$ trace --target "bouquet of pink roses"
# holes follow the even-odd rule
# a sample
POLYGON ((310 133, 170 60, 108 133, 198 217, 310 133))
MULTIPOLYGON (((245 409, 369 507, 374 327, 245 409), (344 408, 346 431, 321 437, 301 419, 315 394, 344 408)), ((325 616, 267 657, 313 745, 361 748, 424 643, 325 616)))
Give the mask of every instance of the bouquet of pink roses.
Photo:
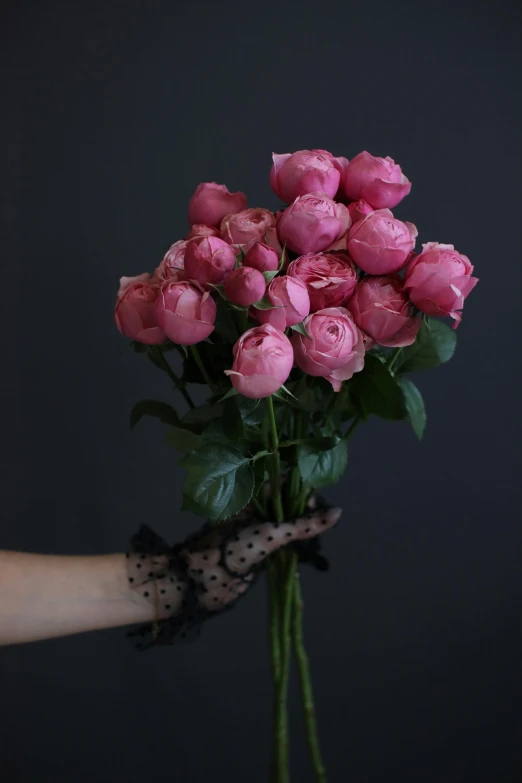
MULTIPOLYGON (((137 403, 131 414, 132 426, 145 415, 158 417, 167 424, 166 442, 184 454, 178 462, 186 471, 182 506, 216 527, 239 515, 290 525, 315 503, 315 492, 340 480, 347 464, 347 443, 356 426, 372 415, 409 422, 420 439, 426 423, 422 396, 407 374, 449 361, 455 350, 456 334, 441 318, 450 317, 455 328, 460 321, 464 300, 477 282, 469 259, 449 245, 430 242, 415 254, 417 227, 394 217, 391 210, 410 192, 411 184, 394 161, 362 152, 349 161, 322 150, 305 150, 290 154, 274 154, 269 183, 284 205, 277 211, 247 207, 247 196, 211 182, 199 185, 188 205, 190 232, 171 246, 154 272, 121 279, 114 313, 119 331, 167 375, 184 400, 185 411, 164 402, 148 400, 137 403), (195 383, 208 386, 208 400, 196 406, 188 389, 195 383)), ((321 564, 316 537, 304 549, 296 540, 264 560, 270 603, 269 639, 274 689, 274 731, 271 775, 274 783, 289 781, 287 695, 292 649, 296 658, 312 765, 318 781, 327 780, 319 750, 309 668, 302 635, 302 603, 297 564, 307 560, 321 564)))

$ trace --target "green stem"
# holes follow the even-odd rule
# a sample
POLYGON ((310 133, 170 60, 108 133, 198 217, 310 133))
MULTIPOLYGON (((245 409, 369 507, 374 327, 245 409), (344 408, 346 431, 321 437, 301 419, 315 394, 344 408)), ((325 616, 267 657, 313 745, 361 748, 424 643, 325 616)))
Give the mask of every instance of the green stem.
POLYGON ((308 657, 306 653, 303 638, 303 603, 299 581, 295 578, 292 632, 292 638, 299 678, 307 741, 312 764, 318 783, 327 783, 326 773, 321 756, 318 737, 313 696, 311 676, 308 657))
POLYGON ((280 466, 279 443, 272 396, 267 399, 268 414, 271 439, 271 445, 273 452, 270 462, 272 470, 271 473, 271 489, 273 506, 277 522, 284 522, 284 513, 283 509, 280 485, 280 466))
POLYGON ((209 375, 201 358, 197 345, 190 345, 190 350, 196 363, 199 370, 204 380, 212 391, 214 391, 214 385, 209 375))
POLYGON ((395 350, 391 357, 391 358, 387 366, 388 370, 392 372, 393 367, 400 354, 403 348, 399 347, 395 349, 395 350))
POLYGON ((186 388, 185 384, 176 374, 172 369, 169 363, 161 350, 157 349, 156 346, 150 346, 151 353, 152 353, 158 362, 185 399, 190 409, 194 409, 195 405, 191 397, 186 388))
POLYGON ((272 672, 274 684, 278 682, 280 674, 281 658, 279 631, 279 612, 277 590, 277 579, 275 563, 269 558, 266 564, 267 579, 269 591, 269 600, 270 616, 269 631, 272 672))
POLYGON ((289 783, 289 749, 288 734, 287 701, 290 666, 291 636, 291 623, 294 588, 294 583, 296 578, 297 558, 296 552, 292 551, 287 554, 286 571, 282 588, 280 615, 280 672, 277 684, 276 713, 275 729, 276 743, 275 767, 277 771, 277 783, 289 783))

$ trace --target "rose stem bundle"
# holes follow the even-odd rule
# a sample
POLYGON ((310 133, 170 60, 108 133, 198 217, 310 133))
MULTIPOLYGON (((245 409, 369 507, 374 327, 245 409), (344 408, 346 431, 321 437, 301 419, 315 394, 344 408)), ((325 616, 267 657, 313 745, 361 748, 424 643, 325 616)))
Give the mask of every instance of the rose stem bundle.
MULTIPOLYGON (((267 563, 267 575, 269 591, 270 623, 270 644, 274 690, 274 743, 272 767, 272 776, 274 783, 289 783, 289 752, 287 699, 290 670, 290 652, 293 644, 300 679, 305 725, 312 763, 318 782, 325 783, 326 777, 319 750, 312 692, 311 678, 303 640, 302 625, 302 613, 303 605, 297 571, 297 554, 293 551, 280 551, 267 563)), ((282 522, 285 518, 281 496, 279 442, 273 400, 270 396, 267 400, 270 443, 273 452, 270 467, 272 504, 277 521, 282 522)), ((290 474, 286 518, 303 513, 306 503, 306 494, 300 486, 298 470, 295 465, 290 474)), ((303 436, 302 415, 296 414, 294 433, 296 439, 303 436)))

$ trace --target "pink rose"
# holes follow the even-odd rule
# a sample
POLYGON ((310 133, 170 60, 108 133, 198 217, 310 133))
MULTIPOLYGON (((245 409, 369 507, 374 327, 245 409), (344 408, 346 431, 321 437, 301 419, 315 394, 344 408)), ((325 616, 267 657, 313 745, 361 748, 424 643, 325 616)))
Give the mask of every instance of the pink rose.
POLYGON ((135 283, 141 283, 149 281, 153 284, 155 282, 150 274, 151 273, 143 273, 136 276, 127 277, 123 276, 120 279, 119 289, 117 293, 117 299, 120 299, 128 288, 135 283))
POLYGON ((353 374, 363 369, 365 348, 363 335, 354 322, 349 311, 342 307, 334 307, 321 310, 308 316, 303 323, 309 337, 296 333, 292 337, 296 364, 308 375, 325 377, 332 385, 334 391, 340 391, 342 382, 351 378, 353 374))
POLYGON ((279 262, 279 257, 277 251, 272 247, 263 242, 255 242, 246 253, 243 263, 247 266, 254 268, 261 272, 278 270, 279 262))
POLYGON ((421 323, 420 318, 412 318, 410 314, 410 302, 407 294, 403 289, 403 283, 399 277, 378 276, 380 277, 365 277, 358 284, 349 304, 349 308, 356 323, 362 331, 380 345, 392 347, 402 347, 410 345, 414 342, 421 323))
POLYGON ((254 243, 265 240, 274 233, 275 225, 275 217, 273 213, 268 210, 261 208, 246 209, 235 214, 231 214, 224 218, 221 224, 221 235, 224 240, 230 244, 237 246, 247 252, 254 243))
POLYGON ((184 258, 188 242, 185 240, 181 240, 174 243, 169 249, 155 271, 154 278, 160 283, 168 279, 174 281, 178 281, 184 279, 184 258))
POLYGON ((144 281, 150 280, 150 275, 144 274, 133 278, 121 278, 115 309, 115 319, 118 330, 125 336, 142 343, 151 345, 164 343, 166 339, 165 334, 159 326, 154 314, 154 310, 159 291, 159 285, 144 281))
POLYGON ((404 287, 408 290, 411 300, 417 308, 428 315, 439 316, 450 315, 455 321, 455 327, 461 320, 461 312, 465 299, 477 283, 479 278, 472 277, 473 266, 468 258, 455 250, 453 245, 431 242, 423 245, 423 252, 412 258, 406 270, 404 287))
POLYGON ((302 321, 310 313, 310 299, 306 285, 299 278, 279 275, 272 279, 266 290, 266 297, 274 307, 268 310, 252 309, 252 315, 261 323, 269 323, 281 331, 302 321))
POLYGON ((393 208, 411 191, 411 183, 402 173, 400 166, 389 157, 383 158, 373 156, 365 150, 351 160, 346 169, 344 180, 344 188, 347 198, 354 201, 362 198, 375 209, 393 208))
POLYGON ((188 240, 201 236, 219 236, 220 234, 217 228, 210 227, 203 224, 193 224, 190 232, 185 239, 188 240))
POLYGON ((368 203, 362 199, 358 200, 347 205, 348 210, 353 224, 361 220, 369 214, 375 210, 371 207, 368 203))
POLYGON ((286 243, 289 249, 299 254, 316 253, 325 249, 344 234, 349 227, 351 222, 347 208, 343 205, 335 202, 324 193, 316 192, 299 197, 285 210, 278 223, 278 231, 280 240, 286 243))
POLYGON ((376 275, 392 273, 398 271, 406 262, 415 244, 417 229, 413 224, 402 222, 394 218, 392 212, 387 209, 381 209, 373 212, 352 226, 349 232, 348 251, 351 257, 362 270, 370 274, 376 275))
POLYGON ((291 262, 288 268, 288 275, 299 279, 306 285, 310 298, 310 311, 314 312, 329 307, 344 305, 354 291, 357 281, 356 268, 347 254, 320 253, 304 255, 291 262))
POLYGON ((289 340, 283 333, 269 324, 253 328, 244 333, 235 344, 233 350, 234 361, 231 370, 226 370, 225 374, 229 375, 232 384, 237 391, 247 397, 256 399, 270 396, 275 392, 285 383, 293 366, 294 358, 292 346, 289 340))
POLYGON ((231 271, 225 281, 224 288, 224 292, 229 301, 238 306, 243 307, 247 307, 262 299, 265 293, 266 286, 266 282, 262 273, 258 270, 247 266, 243 266, 231 271))
POLYGON ((224 241, 216 236, 194 238, 188 242, 185 252, 185 274, 187 279, 197 281, 202 284, 208 283, 215 284, 221 284, 235 265, 235 255, 233 249, 224 241))
POLYGON ((203 224, 209 227, 218 227, 223 219, 227 214, 238 212, 247 208, 247 200, 245 194, 241 192, 231 193, 225 185, 220 185, 213 182, 205 182, 198 186, 189 203, 188 215, 189 225, 203 224))
POLYGON ((155 316, 158 323, 172 342, 181 345, 191 345, 200 342, 208 337, 214 329, 214 323, 216 316, 216 305, 210 294, 195 282, 178 282, 166 281, 161 287, 155 306, 155 316))
POLYGON ((273 163, 270 175, 270 184, 277 196, 284 202, 291 203, 299 196, 312 192, 322 192, 331 198, 334 198, 339 188, 341 177, 340 169, 334 163, 331 153, 319 150, 303 150, 293 153, 280 154, 272 153, 273 163))

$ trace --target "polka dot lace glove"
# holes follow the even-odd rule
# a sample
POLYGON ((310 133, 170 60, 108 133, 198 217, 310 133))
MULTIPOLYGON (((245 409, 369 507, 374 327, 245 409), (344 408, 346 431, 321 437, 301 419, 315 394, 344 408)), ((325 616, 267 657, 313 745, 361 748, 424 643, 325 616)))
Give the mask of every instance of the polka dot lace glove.
POLYGON ((323 571, 327 566, 326 562, 319 554, 317 536, 335 525, 341 514, 341 510, 314 499, 309 510, 300 517, 284 523, 260 522, 250 516, 235 517, 219 525, 207 525, 181 543, 171 548, 147 526, 143 525, 131 540, 131 552, 127 552, 127 571, 130 586, 155 605, 157 620, 127 633, 129 637, 139 637, 138 650, 161 644, 171 644, 175 641, 193 636, 205 620, 230 608, 252 585, 262 568, 264 560, 275 551, 291 543, 297 551, 300 560, 310 561, 323 571))

